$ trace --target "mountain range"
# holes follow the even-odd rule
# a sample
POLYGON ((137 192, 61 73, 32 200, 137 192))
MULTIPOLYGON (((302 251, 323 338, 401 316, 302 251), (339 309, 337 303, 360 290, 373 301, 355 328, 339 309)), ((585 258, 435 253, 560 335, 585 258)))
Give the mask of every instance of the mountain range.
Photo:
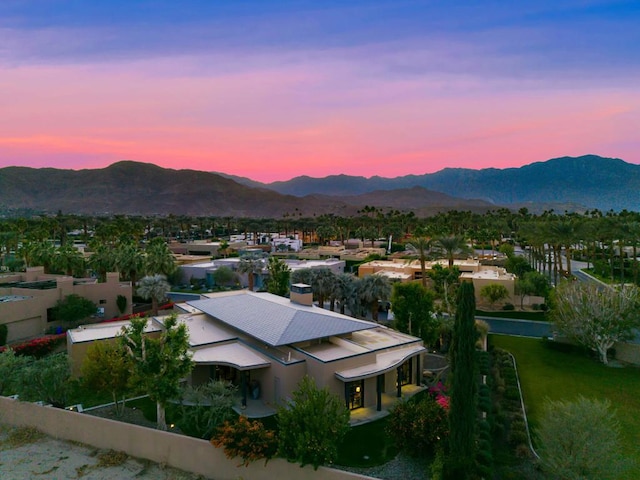
POLYGON ((25 210, 53 213, 57 212, 102 215, 112 214, 220 216, 277 218, 294 213, 301 216, 332 214, 345 216, 354 215, 365 206, 374 206, 384 210, 412 211, 419 216, 427 216, 452 209, 479 212, 503 207, 515 209, 526 207, 535 212, 553 208, 558 211, 594 209, 637 210, 640 205, 640 166, 627 163, 622 160, 588 155, 576 158, 566 157, 535 163, 518 168, 473 170, 448 168, 432 174, 406 176, 391 178, 338 175, 321 178, 297 177, 288 181, 265 184, 246 178, 202 171, 165 169, 152 164, 123 161, 102 169, 68 170, 49 168, 7 167, 0 169, 0 211, 25 210))

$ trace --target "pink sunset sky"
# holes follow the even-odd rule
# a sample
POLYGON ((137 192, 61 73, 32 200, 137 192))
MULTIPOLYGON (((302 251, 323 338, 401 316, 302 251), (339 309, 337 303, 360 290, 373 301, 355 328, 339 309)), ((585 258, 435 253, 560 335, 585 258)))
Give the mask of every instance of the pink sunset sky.
POLYGON ((259 2, 240 2, 240 6, 217 8, 209 2, 189 1, 191 10, 171 11, 173 2, 158 2, 167 8, 151 12, 113 1, 115 12, 106 20, 99 9, 60 0, 70 11, 29 9, 30 2, 10 2, 0 8, 0 167, 102 168, 123 159, 151 163, 170 168, 225 172, 267 182, 305 175, 318 177, 335 174, 394 176, 429 173, 447 167, 508 168, 562 156, 576 156, 591 153, 640 164, 640 90, 637 28, 624 29, 639 21, 638 9, 612 9, 613 2, 543 2, 511 14, 489 0, 481 13, 469 2, 461 2, 458 10, 432 2, 356 2, 347 8, 340 2, 283 2, 278 10, 261 9, 259 2), (612 32, 624 38, 609 39, 612 32))

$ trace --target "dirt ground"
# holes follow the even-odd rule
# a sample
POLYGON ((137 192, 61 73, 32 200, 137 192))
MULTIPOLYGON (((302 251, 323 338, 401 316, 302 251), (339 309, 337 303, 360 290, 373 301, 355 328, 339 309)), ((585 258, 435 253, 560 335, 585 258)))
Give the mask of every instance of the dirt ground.
POLYGON ((160 465, 144 460, 133 458, 121 452, 102 450, 82 444, 54 439, 32 429, 16 428, 0 425, 0 479, 5 480, 46 479, 65 479, 108 480, 133 479, 166 480, 204 480, 204 477, 160 465))

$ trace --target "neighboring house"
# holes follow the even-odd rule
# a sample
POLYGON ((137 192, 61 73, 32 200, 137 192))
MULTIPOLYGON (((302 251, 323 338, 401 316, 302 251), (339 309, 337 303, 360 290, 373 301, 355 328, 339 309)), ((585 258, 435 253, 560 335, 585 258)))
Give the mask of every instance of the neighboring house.
MULTIPOLYGON (((515 295, 515 275, 507 272, 505 268, 499 267, 482 265, 478 260, 470 259, 462 260, 456 259, 453 264, 460 270, 460 280, 471 280, 474 285, 476 301, 482 300, 479 294, 482 287, 491 283, 503 285, 509 293, 511 303, 519 302, 515 295)), ((422 279, 421 266, 419 260, 412 260, 397 259, 393 260, 377 260, 361 264, 358 269, 358 276, 361 277, 372 274, 384 275, 393 281, 407 282, 422 279)), ((448 268, 448 259, 425 262, 425 270, 429 271, 437 264, 448 268)))
MULTIPOLYGON (((179 266, 179 274, 180 282, 187 285, 192 279, 203 280, 209 288, 215 286, 214 275, 215 271, 223 265, 237 272, 240 258, 236 257, 230 258, 222 258, 200 263, 184 264, 179 266)), ((292 272, 301 269, 309 268, 314 269, 326 268, 337 274, 344 273, 345 261, 334 258, 329 258, 322 260, 311 260, 281 259, 288 265, 292 272)), ((265 268, 260 272, 255 274, 254 278, 255 290, 262 288, 268 276, 267 263, 265 259, 265 268)), ((238 273, 238 277, 241 287, 248 287, 248 279, 247 274, 242 274, 238 273)))
POLYGON ((44 267, 31 267, 24 273, 20 273, 0 275, 0 323, 8 326, 8 342, 44 334, 48 327, 58 326, 59 322, 52 321, 51 310, 59 300, 63 300, 68 295, 75 294, 88 299, 95 303, 97 308, 96 318, 112 318, 120 315, 116 301, 118 295, 123 295, 127 300, 127 306, 124 313, 131 313, 132 303, 132 291, 131 282, 120 282, 118 272, 107 273, 106 282, 100 283, 94 278, 75 278, 71 276, 44 274, 44 267))
MULTIPOLYGON (((343 399, 350 411, 365 408, 383 410, 383 397, 401 397, 404 391, 415 391, 421 389, 424 348, 421 339, 401 333, 372 322, 357 319, 313 306, 311 288, 302 284, 294 284, 289 299, 266 293, 257 293, 244 290, 207 295, 203 299, 175 305, 181 319, 188 327, 195 366, 190 379, 193 384, 203 383, 213 378, 227 380, 240 387, 244 406, 249 398, 261 400, 265 405, 273 407, 290 398, 302 378, 306 375, 313 377, 320 388, 325 387, 343 399)), ((100 333, 99 326, 87 326, 81 333, 87 342, 87 330, 96 329, 95 339, 104 338, 100 333)), ((76 334, 73 330, 69 336, 69 352, 74 355, 74 344, 84 340, 76 340, 76 334)), ((164 317, 153 318, 156 325, 162 326, 164 317)))

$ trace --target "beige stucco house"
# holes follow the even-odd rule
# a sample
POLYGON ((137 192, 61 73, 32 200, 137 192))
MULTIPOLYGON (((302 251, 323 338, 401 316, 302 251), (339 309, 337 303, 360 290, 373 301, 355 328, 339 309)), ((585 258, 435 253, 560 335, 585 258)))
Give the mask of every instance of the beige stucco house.
POLYGON ((123 295, 127 300, 127 310, 123 313, 131 313, 132 291, 131 282, 120 282, 118 272, 107 273, 106 282, 100 283, 94 278, 83 279, 62 275, 44 274, 44 267, 31 267, 24 272, 0 275, 0 323, 8 326, 8 341, 10 342, 43 334, 47 328, 58 325, 51 317, 51 310, 59 300, 63 300, 67 295, 76 294, 90 300, 97 305, 96 318, 112 318, 120 314, 116 301, 118 295, 123 295))
MULTIPOLYGON (((190 347, 195 365, 190 382, 197 385, 213 378, 228 380, 240 388, 243 405, 249 400, 258 401, 273 408, 289 398, 305 374, 313 377, 317 384, 340 396, 350 410, 366 409, 383 410, 383 399, 401 397, 405 391, 419 389, 421 385, 424 347, 421 339, 401 333, 375 323, 350 317, 312 305, 311 287, 301 284, 292 285, 291 299, 261 292, 238 291, 209 294, 198 300, 176 305, 180 321, 184 322, 189 330, 190 347)), ((68 334, 69 350, 72 357, 83 356, 78 344, 107 338, 99 325, 90 325, 80 332, 72 331, 68 334)), ((154 325, 162 327, 165 316, 152 319, 154 325)))

